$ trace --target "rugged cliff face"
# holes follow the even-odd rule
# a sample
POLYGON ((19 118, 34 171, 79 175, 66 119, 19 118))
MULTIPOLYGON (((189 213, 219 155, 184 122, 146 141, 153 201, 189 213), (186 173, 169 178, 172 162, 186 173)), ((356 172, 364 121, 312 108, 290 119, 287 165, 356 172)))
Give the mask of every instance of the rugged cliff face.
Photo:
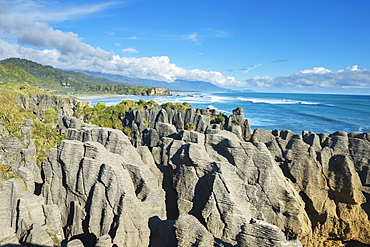
POLYGON ((43 164, 42 191, 34 190, 34 175, 30 169, 23 166, 19 169, 22 180, 12 179, 1 183, 0 204, 1 219, 0 244, 21 242, 50 246, 56 244, 71 246, 165 246, 361 246, 370 245, 370 173, 370 135, 339 132, 330 135, 307 132, 297 135, 287 130, 275 131, 257 129, 252 132, 242 109, 236 109, 230 117, 218 118, 214 111, 197 109, 178 110, 167 107, 155 107, 150 109, 132 110, 121 119, 124 126, 131 129, 130 138, 118 130, 88 126, 76 118, 64 116, 59 121, 68 139, 50 151, 50 155, 43 164))

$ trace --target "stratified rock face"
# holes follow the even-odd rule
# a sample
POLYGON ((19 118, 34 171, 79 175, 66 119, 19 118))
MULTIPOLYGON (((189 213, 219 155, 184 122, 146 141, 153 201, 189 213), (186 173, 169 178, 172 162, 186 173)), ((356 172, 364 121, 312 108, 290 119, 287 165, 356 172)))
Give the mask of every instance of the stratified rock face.
POLYGON ((205 109, 199 109, 189 108, 185 110, 179 110, 164 106, 156 106, 149 109, 142 109, 138 110, 132 109, 128 112, 122 120, 123 127, 129 127, 132 131, 132 136, 131 141, 134 146, 138 146, 145 145, 151 147, 157 146, 162 137, 170 136, 182 130, 192 130, 203 133, 207 130, 212 128, 229 130, 234 133, 242 140, 249 140, 252 132, 250 126, 249 120, 244 117, 244 112, 242 108, 237 108, 230 117, 224 116, 226 119, 221 122, 217 117, 215 110, 205 109))
POLYGON ((151 88, 146 91, 146 96, 167 96, 171 94, 170 90, 166 88, 154 87, 155 88, 151 88))
POLYGON ((22 179, 13 179, 15 178, 5 181, 0 181, 0 246, 14 245, 15 246, 20 242, 23 244, 29 244, 37 246, 53 246, 53 244, 61 243, 64 238, 59 208, 55 205, 46 205, 45 200, 42 196, 38 196, 28 191, 27 184, 22 181, 22 179), (53 236, 54 242, 53 241, 50 236, 53 236))
POLYGON ((64 140, 58 148, 52 150, 49 158, 44 164, 45 183, 42 190, 48 204, 57 204, 62 212, 62 223, 68 239, 78 235, 85 244, 95 244, 97 238, 108 234, 112 237, 112 242, 118 246, 148 246, 150 233, 148 222, 150 218, 155 216, 165 218, 164 191, 158 185, 157 179, 150 170, 149 166, 142 162, 140 156, 122 132, 113 130, 96 128, 83 130, 78 137, 77 132, 69 135, 77 138, 82 138, 87 141, 71 140, 64 140))
MULTIPOLYGON (((0 136, 0 164, 6 165, 10 167, 14 173, 19 173, 25 176, 32 180, 32 182, 42 183, 41 173, 39 169, 36 164, 36 148, 33 139, 31 139, 31 132, 32 120, 25 120, 21 129, 21 134, 22 140, 8 135, 6 136, 0 136), (32 174, 24 174, 26 173, 18 170, 23 167, 30 170, 32 174)), ((2 128, 2 124, 0 121, 0 129, 2 128)), ((28 189, 33 192, 30 187, 28 189)))
POLYGON ((241 227, 253 217, 277 225, 281 229, 289 231, 289 238, 299 238, 310 234, 311 225, 304 209, 304 203, 274 161, 264 144, 256 146, 249 142, 242 141, 233 133, 221 130, 210 130, 203 134, 188 131, 184 131, 182 135, 184 139, 178 140, 168 138, 163 140, 162 151, 162 160, 157 160, 171 176, 172 186, 176 193, 177 199, 171 203, 178 208, 179 214, 190 214, 196 217, 208 230, 214 237, 228 243, 236 244, 236 237, 240 232, 241 227), (200 137, 191 139, 192 134, 200 137), (193 143, 191 140, 202 141, 193 143))
POLYGON ((63 98, 55 96, 46 95, 32 94, 26 95, 20 95, 19 101, 20 105, 25 109, 32 109, 38 119, 42 121, 44 119, 45 109, 56 109, 58 114, 59 115, 70 116, 74 116, 77 112, 78 107, 81 106, 88 105, 88 102, 74 98, 63 98))
POLYGON ((249 222, 242 226, 242 230, 237 237, 238 246, 241 247, 257 246, 276 247, 302 247, 302 244, 296 240, 292 240, 288 241, 283 233, 280 228, 274 225, 269 224, 265 222, 253 219, 249 222))
MULTIPOLYGON (((370 134, 348 134, 344 132, 318 135, 307 131, 299 135, 287 130, 275 131, 257 129, 252 132, 241 108, 234 110, 233 115, 220 122, 214 122, 214 113, 206 109, 180 111, 169 108, 154 107, 146 110, 131 110, 122 121, 133 130, 131 140, 119 130, 89 126, 71 117, 61 117, 60 122, 68 139, 53 149, 43 165, 43 183, 41 195, 33 195, 35 178, 32 166, 18 165, 19 178, 0 182, 0 244, 22 243, 50 246, 62 241, 68 246, 149 246, 153 247, 194 246, 345 246, 354 243, 370 245, 370 134)), ((7 148, 19 147, 19 140, 0 138, 8 143, 7 148)), ((24 123, 23 135, 28 136, 28 123, 24 123)), ((32 145, 32 140, 26 138, 28 146, 32 145)))
POLYGON ((249 123, 242 115, 242 110, 237 109, 224 125, 215 128, 209 121, 208 113, 199 111, 196 116, 191 109, 183 112, 170 109, 154 109, 141 112, 133 111, 125 117, 127 124, 136 128, 138 138, 130 141, 121 131, 106 128, 86 127, 79 129, 68 129, 68 139, 52 151, 44 167, 45 182, 42 193, 48 204, 57 204, 62 212, 62 223, 68 240, 76 236, 85 243, 115 244, 121 246, 297 246, 325 246, 332 245, 343 246, 347 242, 354 241, 370 245, 369 204, 369 179, 370 143, 367 135, 354 134, 348 135, 343 132, 319 135, 309 132, 297 135, 287 130, 280 131, 256 130, 252 134, 248 133, 249 123), (195 121, 197 116, 200 122, 194 125, 197 131, 180 129, 191 120, 195 121), (245 122, 244 129, 239 125, 229 123, 245 122), (143 119, 147 119, 149 126, 145 125, 143 119), (207 124, 198 124, 204 120, 207 124))
POLYGON ((286 176, 292 181, 295 188, 305 203, 305 210, 310 219, 312 227, 312 235, 302 242, 306 245, 315 245, 334 244, 335 240, 349 241, 353 240, 364 243, 370 244, 369 201, 367 180, 370 161, 370 144, 365 135, 348 134, 343 132, 337 132, 331 135, 319 135, 309 132, 305 132, 301 135, 296 135, 289 131, 275 132, 260 130, 255 130, 251 140, 255 142, 262 141, 266 145, 286 176))

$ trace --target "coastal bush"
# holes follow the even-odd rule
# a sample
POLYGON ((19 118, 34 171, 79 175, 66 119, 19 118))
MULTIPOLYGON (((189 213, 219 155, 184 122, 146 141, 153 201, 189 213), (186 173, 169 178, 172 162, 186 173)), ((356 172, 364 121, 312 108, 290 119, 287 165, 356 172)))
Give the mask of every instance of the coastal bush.
POLYGON ((175 104, 171 102, 165 102, 167 103, 163 103, 161 106, 164 108, 168 107, 169 108, 177 110, 187 110, 187 109, 192 107, 189 103, 185 102, 181 104, 182 103, 175 103, 175 104))
POLYGON ((46 124, 39 121, 32 121, 34 122, 32 128, 32 138, 34 141, 36 148, 36 157, 37 163, 40 167, 41 164, 48 155, 50 148, 51 148, 57 145, 64 139, 67 137, 58 133, 56 128, 50 124, 46 124))
POLYGON ((49 109, 45 110, 44 122, 47 123, 52 123, 56 121, 57 121, 58 117, 58 115, 55 109, 49 109))
POLYGON ((219 123, 221 123, 225 121, 225 115, 223 113, 219 113, 216 118, 216 121, 219 123))
POLYGON ((188 130, 194 130, 195 126, 194 123, 189 123, 185 125, 185 129, 188 130))
POLYGON ((20 85, 0 85, 0 119, 4 128, 2 135, 5 136, 11 136, 19 138, 22 142, 21 135, 21 128, 25 119, 31 119, 33 123, 32 129, 32 137, 34 141, 36 149, 36 156, 37 164, 40 166, 42 162, 48 154, 49 149, 60 143, 64 136, 58 134, 56 129, 53 125, 58 116, 54 108, 45 110, 45 117, 44 122, 38 121, 31 109, 25 109, 18 105, 19 97, 20 94, 27 96, 29 94, 47 94, 49 93, 33 87, 27 84, 20 85))
POLYGON ((8 180, 16 177, 16 174, 14 174, 11 167, 7 165, 1 164, 0 165, 0 180, 8 180))

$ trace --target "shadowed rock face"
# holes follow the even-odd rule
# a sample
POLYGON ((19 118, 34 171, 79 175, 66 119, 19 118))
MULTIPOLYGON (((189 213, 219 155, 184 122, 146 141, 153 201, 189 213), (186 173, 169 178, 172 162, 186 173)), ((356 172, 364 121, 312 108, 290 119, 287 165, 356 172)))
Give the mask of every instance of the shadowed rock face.
POLYGON ((25 183, 15 179, 0 183, 0 244, 17 242, 17 237, 23 242, 49 246, 52 242, 47 234, 58 238, 69 246, 259 246, 348 246, 354 243, 370 245, 370 171, 370 135, 339 132, 330 135, 307 132, 297 135, 288 130, 274 131, 257 129, 251 133, 248 120, 244 118, 242 109, 238 109, 222 123, 212 123, 212 113, 206 110, 189 110, 183 111, 155 108, 150 110, 132 111, 123 120, 124 126, 129 126, 135 131, 131 140, 120 131, 107 128, 83 127, 74 119, 69 117, 64 126, 68 139, 52 150, 43 165, 43 184, 41 196, 37 196, 26 190, 33 188, 32 171, 24 166, 19 169, 25 183), (195 130, 189 130, 184 127, 193 121, 195 130))

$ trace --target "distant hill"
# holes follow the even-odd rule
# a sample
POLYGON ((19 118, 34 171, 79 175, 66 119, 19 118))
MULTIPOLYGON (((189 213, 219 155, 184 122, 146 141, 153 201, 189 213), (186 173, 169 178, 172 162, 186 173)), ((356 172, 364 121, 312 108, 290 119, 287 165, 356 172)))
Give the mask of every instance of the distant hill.
POLYGON ((166 95, 171 92, 167 89, 161 89, 150 87, 146 87, 113 81, 105 78, 91 76, 81 72, 63 71, 47 65, 45 66, 29 60, 16 58, 11 58, 0 61, 0 82, 13 83, 18 83, 18 84, 26 82, 31 85, 52 92, 63 94, 80 94, 84 93, 93 94, 124 94, 143 95, 162 94, 166 95))
POLYGON ((177 80, 171 83, 163 81, 150 80, 146 79, 132 78, 126 76, 116 75, 104 73, 84 71, 83 72, 96 77, 106 78, 107 79, 112 80, 123 83, 128 83, 137 85, 141 86, 152 87, 162 87, 167 88, 173 91, 199 91, 222 92, 227 92, 232 90, 219 87, 211 83, 202 81, 193 81, 177 80))

